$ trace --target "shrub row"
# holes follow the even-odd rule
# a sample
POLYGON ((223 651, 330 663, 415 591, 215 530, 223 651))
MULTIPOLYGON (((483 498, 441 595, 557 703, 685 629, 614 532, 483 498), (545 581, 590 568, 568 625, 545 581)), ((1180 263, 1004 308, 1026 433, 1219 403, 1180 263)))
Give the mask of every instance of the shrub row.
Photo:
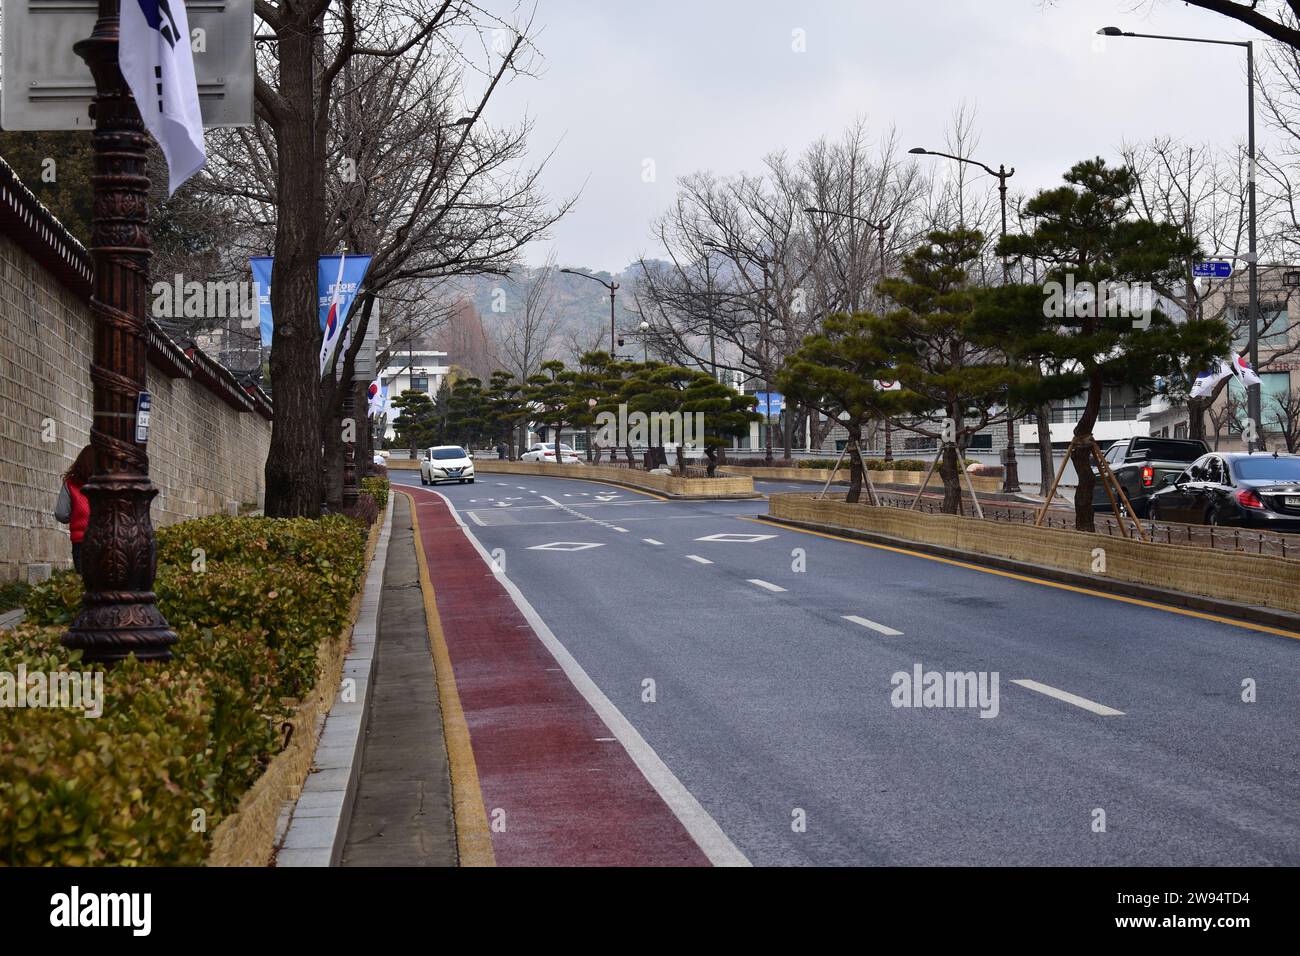
POLYGON ((197 865, 208 855, 207 835, 231 811, 284 743, 282 727, 314 680, 318 645, 344 627, 363 570, 366 528, 343 515, 315 521, 216 516, 159 530, 158 604, 180 636, 171 663, 146 665, 131 659, 110 669, 80 663, 80 653, 63 649, 58 640, 80 605, 81 581, 74 573, 60 573, 28 593, 24 626, 0 634, 0 672, 15 674, 22 663, 30 674, 88 670, 104 674, 103 716, 91 719, 80 710, 45 707, 7 711, 0 720, 0 865, 197 865))
POLYGON ((362 491, 373 498, 380 512, 386 508, 391 487, 389 479, 385 476, 373 476, 362 479, 361 484, 362 491))

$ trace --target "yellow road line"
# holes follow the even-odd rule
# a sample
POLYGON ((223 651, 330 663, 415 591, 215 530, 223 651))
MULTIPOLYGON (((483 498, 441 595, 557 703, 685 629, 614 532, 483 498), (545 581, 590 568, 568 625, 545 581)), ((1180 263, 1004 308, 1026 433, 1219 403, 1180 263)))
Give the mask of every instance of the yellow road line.
POLYGON ((1100 591, 987 567, 927 553, 793 526, 756 517, 741 516, 741 520, 751 521, 770 526, 919 558, 1020 581, 1200 619, 1264 633, 1300 640, 1300 634, 1290 631, 1193 610, 1100 591))
POLYGON ((451 777, 454 815, 460 865, 471 867, 495 867, 489 824, 480 785, 469 731, 461 704, 420 534, 415 497, 410 492, 402 491, 409 501, 421 587, 431 649, 435 668, 451 777))

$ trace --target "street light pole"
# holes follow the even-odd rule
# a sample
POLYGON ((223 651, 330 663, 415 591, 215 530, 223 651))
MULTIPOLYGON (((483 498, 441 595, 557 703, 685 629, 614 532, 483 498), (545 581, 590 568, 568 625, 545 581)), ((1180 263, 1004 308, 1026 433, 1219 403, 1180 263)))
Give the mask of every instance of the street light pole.
POLYGON ((156 566, 156 543, 149 510, 157 491, 150 479, 143 415, 147 385, 146 305, 150 251, 147 155, 149 141, 136 104, 118 65, 119 11, 117 0, 99 0, 98 15, 91 36, 76 43, 73 50, 88 64, 95 83, 92 143, 94 167, 91 251, 94 263, 93 352, 90 370, 93 392, 93 417, 90 436, 95 455, 95 470, 83 489, 90 503, 89 522, 83 545, 82 569, 85 585, 82 608, 60 643, 83 652, 82 661, 118 661, 132 654, 141 659, 167 661, 177 637, 157 605, 153 589, 156 566))
MULTIPOLYGON (((880 280, 886 278, 886 234, 891 222, 886 219, 877 223, 858 215, 815 207, 807 207, 803 210, 809 214, 822 214, 861 222, 876 230, 878 239, 880 280)), ((888 416, 882 416, 884 431, 884 462, 892 462, 892 424, 888 416)), ((877 281, 877 294, 880 312, 883 317, 885 309, 885 298, 881 282, 877 281)))
MULTIPOLYGON (((1255 77, 1253 51, 1253 41, 1234 41, 1180 36, 1147 34, 1121 30, 1116 27, 1105 27, 1097 31, 1100 36, 1138 38, 1241 47, 1246 50, 1248 81, 1248 251, 1248 349, 1252 369, 1257 369, 1259 363, 1258 346, 1259 317, 1256 188, 1255 99, 1255 77)), ((1255 438, 1248 442, 1247 451, 1265 448, 1262 431, 1261 384, 1247 386, 1248 416, 1252 422, 1255 438)))
MULTIPOLYGON (((1001 211, 1001 239, 1005 240, 1007 233, 1007 180, 1015 174, 1014 167, 1008 171, 1004 164, 1000 164, 996 171, 989 166, 969 158, 943 152, 917 147, 909 150, 910 154, 939 156, 959 162, 977 166, 998 179, 1001 211)), ((1004 470, 1003 493, 1019 493, 1021 489, 1018 478, 1018 461, 1016 453, 1015 423, 1009 402, 1007 408, 1007 449, 1004 470)), ((1009 263, 1004 250, 1001 257, 1004 284, 1010 284, 1009 263)))
POLYGON ((565 268, 559 272, 583 277, 599 283, 609 290, 610 298, 610 357, 616 357, 615 309, 615 295, 620 286, 617 282, 607 282, 589 274, 576 270, 565 268))

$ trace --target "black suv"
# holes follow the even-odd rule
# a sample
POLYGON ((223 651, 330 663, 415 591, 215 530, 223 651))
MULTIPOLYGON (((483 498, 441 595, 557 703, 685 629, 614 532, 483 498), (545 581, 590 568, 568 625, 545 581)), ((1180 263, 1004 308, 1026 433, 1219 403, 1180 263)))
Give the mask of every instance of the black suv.
POLYGON ((1300 456, 1263 452, 1249 453, 1212 453, 1201 457, 1176 478, 1168 479, 1150 498, 1149 515, 1151 519, 1197 524, 1222 525, 1286 531, 1300 531, 1300 456))

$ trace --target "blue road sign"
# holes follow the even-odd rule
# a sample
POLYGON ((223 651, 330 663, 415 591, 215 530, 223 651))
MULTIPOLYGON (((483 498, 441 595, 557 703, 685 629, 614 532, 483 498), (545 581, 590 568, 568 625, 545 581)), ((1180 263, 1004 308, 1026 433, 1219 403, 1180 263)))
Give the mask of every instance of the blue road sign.
POLYGON ((1222 260, 1211 260, 1193 264, 1193 273, 1195 277, 1226 279, 1233 275, 1233 266, 1230 261, 1222 260))

